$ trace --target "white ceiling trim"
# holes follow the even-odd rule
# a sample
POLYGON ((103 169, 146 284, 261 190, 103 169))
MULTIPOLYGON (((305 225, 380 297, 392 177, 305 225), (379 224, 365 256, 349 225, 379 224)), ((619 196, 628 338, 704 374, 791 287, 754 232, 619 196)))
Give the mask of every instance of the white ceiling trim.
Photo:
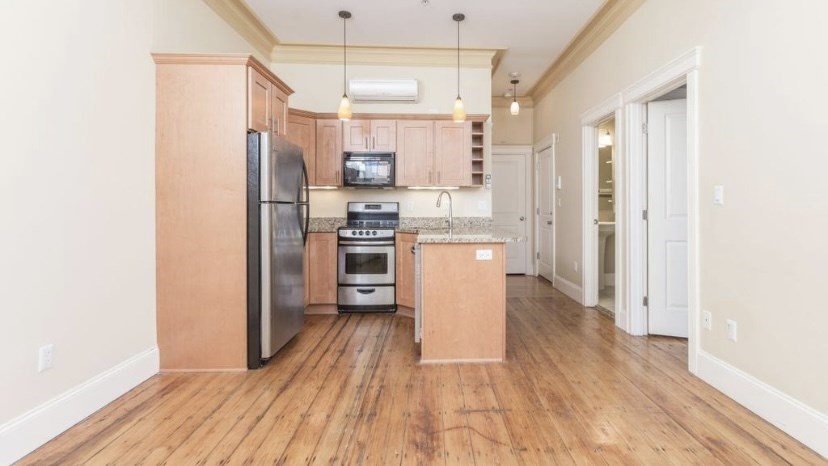
MULTIPOLYGON (((363 46, 348 46, 347 53, 348 64, 362 65, 409 66, 440 67, 457 67, 457 50, 445 48, 387 47, 363 46)), ((343 47, 338 45, 288 44, 280 44, 273 47, 270 60, 275 63, 328 64, 343 64, 343 47)), ((460 64, 461 68, 480 68, 491 69, 496 56, 504 51, 495 49, 461 49, 460 64)))
POLYGON ((244 0, 202 0, 234 29, 261 53, 265 57, 270 55, 272 48, 280 42, 275 35, 250 8, 244 0))

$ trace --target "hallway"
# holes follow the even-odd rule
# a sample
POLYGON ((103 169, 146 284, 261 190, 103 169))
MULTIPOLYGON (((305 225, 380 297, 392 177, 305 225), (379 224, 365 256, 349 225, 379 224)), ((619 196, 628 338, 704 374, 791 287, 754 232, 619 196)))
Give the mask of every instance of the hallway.
POLYGON ((20 464, 371 464, 685 464, 821 464, 819 456, 688 373, 685 340, 660 337, 630 337, 614 327, 611 320, 599 312, 581 307, 542 280, 531 277, 508 277, 507 363, 484 365, 417 365, 412 319, 389 315, 308 316, 305 329, 262 370, 244 373, 171 373, 157 375, 22 460, 20 464))

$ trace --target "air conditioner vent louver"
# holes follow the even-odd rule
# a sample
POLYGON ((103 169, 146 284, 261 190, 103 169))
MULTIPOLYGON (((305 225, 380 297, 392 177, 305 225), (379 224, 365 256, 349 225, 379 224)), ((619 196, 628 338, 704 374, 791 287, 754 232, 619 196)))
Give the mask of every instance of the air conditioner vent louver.
POLYGON ((354 79, 349 81, 349 94, 354 102, 399 102, 416 103, 418 100, 418 81, 414 79, 398 80, 376 80, 354 79))

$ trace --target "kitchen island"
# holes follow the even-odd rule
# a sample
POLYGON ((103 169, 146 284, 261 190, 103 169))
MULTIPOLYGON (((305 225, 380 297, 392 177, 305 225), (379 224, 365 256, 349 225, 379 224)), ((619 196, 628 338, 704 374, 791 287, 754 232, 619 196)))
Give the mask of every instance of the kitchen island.
POLYGON ((417 230, 415 297, 415 339, 421 343, 421 363, 472 362, 500 362, 505 359, 506 313, 506 270, 505 243, 524 239, 488 228, 471 228, 448 230, 417 230))

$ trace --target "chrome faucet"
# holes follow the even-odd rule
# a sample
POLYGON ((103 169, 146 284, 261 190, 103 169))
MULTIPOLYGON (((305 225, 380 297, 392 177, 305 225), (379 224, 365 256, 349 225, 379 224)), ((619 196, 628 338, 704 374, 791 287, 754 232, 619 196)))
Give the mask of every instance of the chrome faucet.
POLYGON ((443 190, 440 193, 437 200, 436 207, 440 207, 442 198, 444 194, 448 196, 449 204, 448 203, 449 215, 448 219, 449 223, 449 230, 451 231, 453 228, 452 200, 451 194, 448 191, 443 190))

